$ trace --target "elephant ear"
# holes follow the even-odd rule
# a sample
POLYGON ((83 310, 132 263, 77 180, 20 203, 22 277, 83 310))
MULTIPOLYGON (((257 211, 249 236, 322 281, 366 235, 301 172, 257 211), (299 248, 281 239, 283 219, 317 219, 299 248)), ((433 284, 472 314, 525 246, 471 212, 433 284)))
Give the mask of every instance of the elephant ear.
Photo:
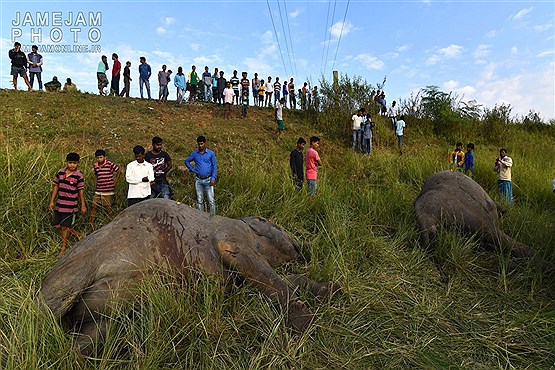
POLYGON ((263 236, 272 239, 274 236, 274 224, 270 222, 266 219, 259 216, 253 217, 243 218, 242 221, 246 223, 258 236, 263 236))

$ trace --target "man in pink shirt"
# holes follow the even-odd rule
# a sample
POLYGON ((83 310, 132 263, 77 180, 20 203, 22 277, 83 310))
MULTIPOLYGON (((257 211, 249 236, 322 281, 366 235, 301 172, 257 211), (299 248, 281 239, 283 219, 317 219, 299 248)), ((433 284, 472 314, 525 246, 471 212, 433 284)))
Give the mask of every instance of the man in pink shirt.
POLYGON ((312 196, 316 196, 316 191, 317 187, 316 184, 318 168, 320 166, 322 166, 322 163, 318 153, 316 150, 320 144, 320 138, 313 135, 310 139, 310 147, 306 153, 306 177, 308 185, 308 188, 312 196))

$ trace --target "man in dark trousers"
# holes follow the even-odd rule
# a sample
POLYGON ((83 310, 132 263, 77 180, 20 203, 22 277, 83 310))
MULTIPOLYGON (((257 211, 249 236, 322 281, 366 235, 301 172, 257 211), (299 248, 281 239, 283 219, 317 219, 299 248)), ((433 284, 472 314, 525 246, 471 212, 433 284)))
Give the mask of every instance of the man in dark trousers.
POLYGON ((145 161, 152 164, 155 178, 153 187, 152 188, 152 198, 159 198, 172 199, 173 195, 166 176, 172 167, 172 160, 169 154, 162 150, 163 139, 157 136, 152 138, 152 150, 146 153, 145 157, 145 161))
POLYGON ((303 150, 306 143, 305 139, 302 137, 300 137, 297 142, 297 146, 290 154, 290 166, 292 173, 292 177, 294 185, 300 190, 302 189, 304 180, 303 159, 303 150))

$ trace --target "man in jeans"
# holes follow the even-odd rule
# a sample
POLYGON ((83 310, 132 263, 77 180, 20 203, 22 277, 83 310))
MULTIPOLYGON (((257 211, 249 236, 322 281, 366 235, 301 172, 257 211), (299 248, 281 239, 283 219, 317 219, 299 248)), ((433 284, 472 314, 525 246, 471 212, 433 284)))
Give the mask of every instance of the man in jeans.
POLYGON ((144 57, 140 57, 140 64, 138 69, 139 71, 139 79, 140 95, 142 100, 143 98, 143 85, 146 85, 147 94, 149 100, 151 99, 150 86, 149 79, 151 75, 151 67, 146 62, 146 58, 144 57))
POLYGON ((362 139, 361 134, 361 127, 363 119, 362 115, 363 113, 362 109, 359 109, 356 114, 352 116, 351 121, 352 119, 352 150, 359 149, 360 151, 361 147, 361 143, 362 139))
POLYGON ((215 153, 206 147, 206 138, 203 136, 198 136, 197 141, 198 149, 194 151, 186 158, 184 162, 189 171, 196 175, 195 187, 197 196, 197 202, 199 210, 204 211, 204 193, 206 192, 210 209, 211 216, 215 215, 216 210, 214 196, 214 186, 217 175, 217 166, 215 153), (190 163, 194 162, 194 168, 190 163))

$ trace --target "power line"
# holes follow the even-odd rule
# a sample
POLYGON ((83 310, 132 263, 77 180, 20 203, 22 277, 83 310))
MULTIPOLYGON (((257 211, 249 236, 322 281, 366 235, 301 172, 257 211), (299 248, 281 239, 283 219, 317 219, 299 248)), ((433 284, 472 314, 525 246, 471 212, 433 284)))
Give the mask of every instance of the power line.
POLYGON ((284 60, 282 51, 277 33, 275 26, 271 9, 269 2, 269 0, 267 0, 267 4, 269 11, 273 27, 276 40, 278 44, 278 46, 282 61, 286 73, 287 75, 287 69, 285 65, 285 61, 284 60))
POLYGON ((288 28, 289 38, 291 45, 292 61, 293 59, 294 71, 295 75, 298 75, 297 71, 295 54, 294 52, 291 34, 289 22, 289 20, 287 8, 285 0, 283 0, 285 12, 286 14, 287 26, 288 28))
MULTIPOLYGON (((331 31, 328 39, 328 43, 326 52, 325 63, 324 65, 327 65, 329 51, 331 43, 331 31)), ((335 16, 336 7, 337 3, 337 0, 335 0, 334 5, 331 22, 330 24, 330 28, 333 27, 333 23, 335 16)), ((333 68, 332 69, 333 71, 333 68)))
POLYGON ((321 75, 323 73, 324 65, 324 56, 327 44, 326 40, 328 35, 328 27, 330 11, 330 6, 331 2, 329 0, 328 2, 328 6, 326 22, 324 32, 324 37, 323 39, 324 41, 322 49, 322 54, 320 71, 321 75))
POLYGON ((343 31, 345 24, 347 14, 349 6, 350 0, 348 0, 345 12, 343 21, 339 38, 337 46, 333 64, 332 66, 332 70, 333 72, 337 56, 338 51, 340 44, 343 31))
MULTIPOLYGON (((281 8, 279 1, 277 3, 280 16, 281 23, 282 25, 283 35, 285 42, 287 53, 288 59, 291 69, 292 72, 293 70, 293 66, 291 61, 289 48, 287 40, 285 28, 282 15, 281 8)), ((287 72, 286 70, 286 74, 287 76, 287 72)))

